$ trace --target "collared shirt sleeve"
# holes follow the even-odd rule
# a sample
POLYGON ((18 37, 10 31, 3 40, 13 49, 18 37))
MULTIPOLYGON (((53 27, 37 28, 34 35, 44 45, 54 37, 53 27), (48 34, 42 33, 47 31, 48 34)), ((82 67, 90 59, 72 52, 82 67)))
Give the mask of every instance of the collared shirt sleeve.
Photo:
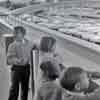
POLYGON ((7 55, 7 63, 10 64, 12 63, 9 63, 14 61, 12 60, 16 58, 16 47, 13 43, 9 45, 7 55))

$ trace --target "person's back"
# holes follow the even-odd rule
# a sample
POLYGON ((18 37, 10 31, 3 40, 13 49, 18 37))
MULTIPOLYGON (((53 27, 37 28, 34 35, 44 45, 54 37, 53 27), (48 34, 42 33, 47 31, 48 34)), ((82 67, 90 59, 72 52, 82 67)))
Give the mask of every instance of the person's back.
POLYGON ((41 87, 38 89, 38 91, 37 95, 36 100, 61 100, 62 96, 62 92, 60 86, 58 85, 57 84, 55 81, 50 81, 42 83, 41 87))

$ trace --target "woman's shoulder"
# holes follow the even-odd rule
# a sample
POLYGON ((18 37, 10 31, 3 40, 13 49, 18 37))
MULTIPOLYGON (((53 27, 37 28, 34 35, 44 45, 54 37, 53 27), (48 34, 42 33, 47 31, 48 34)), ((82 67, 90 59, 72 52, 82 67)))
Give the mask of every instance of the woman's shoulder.
POLYGON ((39 56, 41 62, 46 61, 53 61, 54 59, 55 58, 51 55, 47 53, 41 53, 40 51, 39 56))

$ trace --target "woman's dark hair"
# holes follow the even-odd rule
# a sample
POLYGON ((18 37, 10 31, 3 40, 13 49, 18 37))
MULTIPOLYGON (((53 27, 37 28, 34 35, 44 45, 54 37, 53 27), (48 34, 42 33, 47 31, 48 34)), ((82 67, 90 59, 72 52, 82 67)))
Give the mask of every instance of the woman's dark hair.
POLYGON ((70 91, 73 91, 75 88, 75 84, 80 81, 80 75, 85 71, 79 67, 69 67, 69 68, 65 70, 60 80, 60 83, 62 87, 70 91))
POLYGON ((47 75, 47 76, 50 80, 54 80, 59 77, 59 72, 57 68, 58 67, 54 65, 56 64, 54 64, 50 61, 44 61, 46 62, 42 62, 40 66, 40 68, 43 72, 43 73, 47 75))
POLYGON ((48 36, 43 36, 45 37, 42 37, 40 44, 40 50, 44 52, 51 52, 52 50, 52 48, 56 42, 56 39, 52 37, 48 36))
POLYGON ((14 29, 14 34, 17 35, 20 31, 24 36, 26 33, 26 29, 22 26, 15 26, 14 29))

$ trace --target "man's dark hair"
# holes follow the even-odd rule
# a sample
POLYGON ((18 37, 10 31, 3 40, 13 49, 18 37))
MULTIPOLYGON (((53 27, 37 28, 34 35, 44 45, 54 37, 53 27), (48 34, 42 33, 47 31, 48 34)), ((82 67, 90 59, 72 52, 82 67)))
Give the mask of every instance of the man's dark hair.
POLYGON ((54 80, 59 77, 59 72, 57 68, 58 67, 54 65, 56 64, 54 64, 50 61, 44 61, 46 62, 42 62, 40 66, 40 69, 45 73, 43 74, 47 73, 47 77, 51 80, 54 80))
POLYGON ((22 26, 15 26, 14 29, 14 34, 17 35, 20 31, 24 36, 26 33, 26 29, 22 26))
POLYGON ((84 72, 85 72, 82 68, 78 67, 69 67, 69 68, 65 70, 60 80, 60 83, 62 87, 70 91, 73 91, 75 88, 75 84, 80 81, 80 75, 84 72))
POLYGON ((44 36, 46 37, 42 37, 40 44, 40 50, 44 52, 51 52, 52 50, 52 48, 56 42, 56 39, 52 37, 48 36, 44 36))

